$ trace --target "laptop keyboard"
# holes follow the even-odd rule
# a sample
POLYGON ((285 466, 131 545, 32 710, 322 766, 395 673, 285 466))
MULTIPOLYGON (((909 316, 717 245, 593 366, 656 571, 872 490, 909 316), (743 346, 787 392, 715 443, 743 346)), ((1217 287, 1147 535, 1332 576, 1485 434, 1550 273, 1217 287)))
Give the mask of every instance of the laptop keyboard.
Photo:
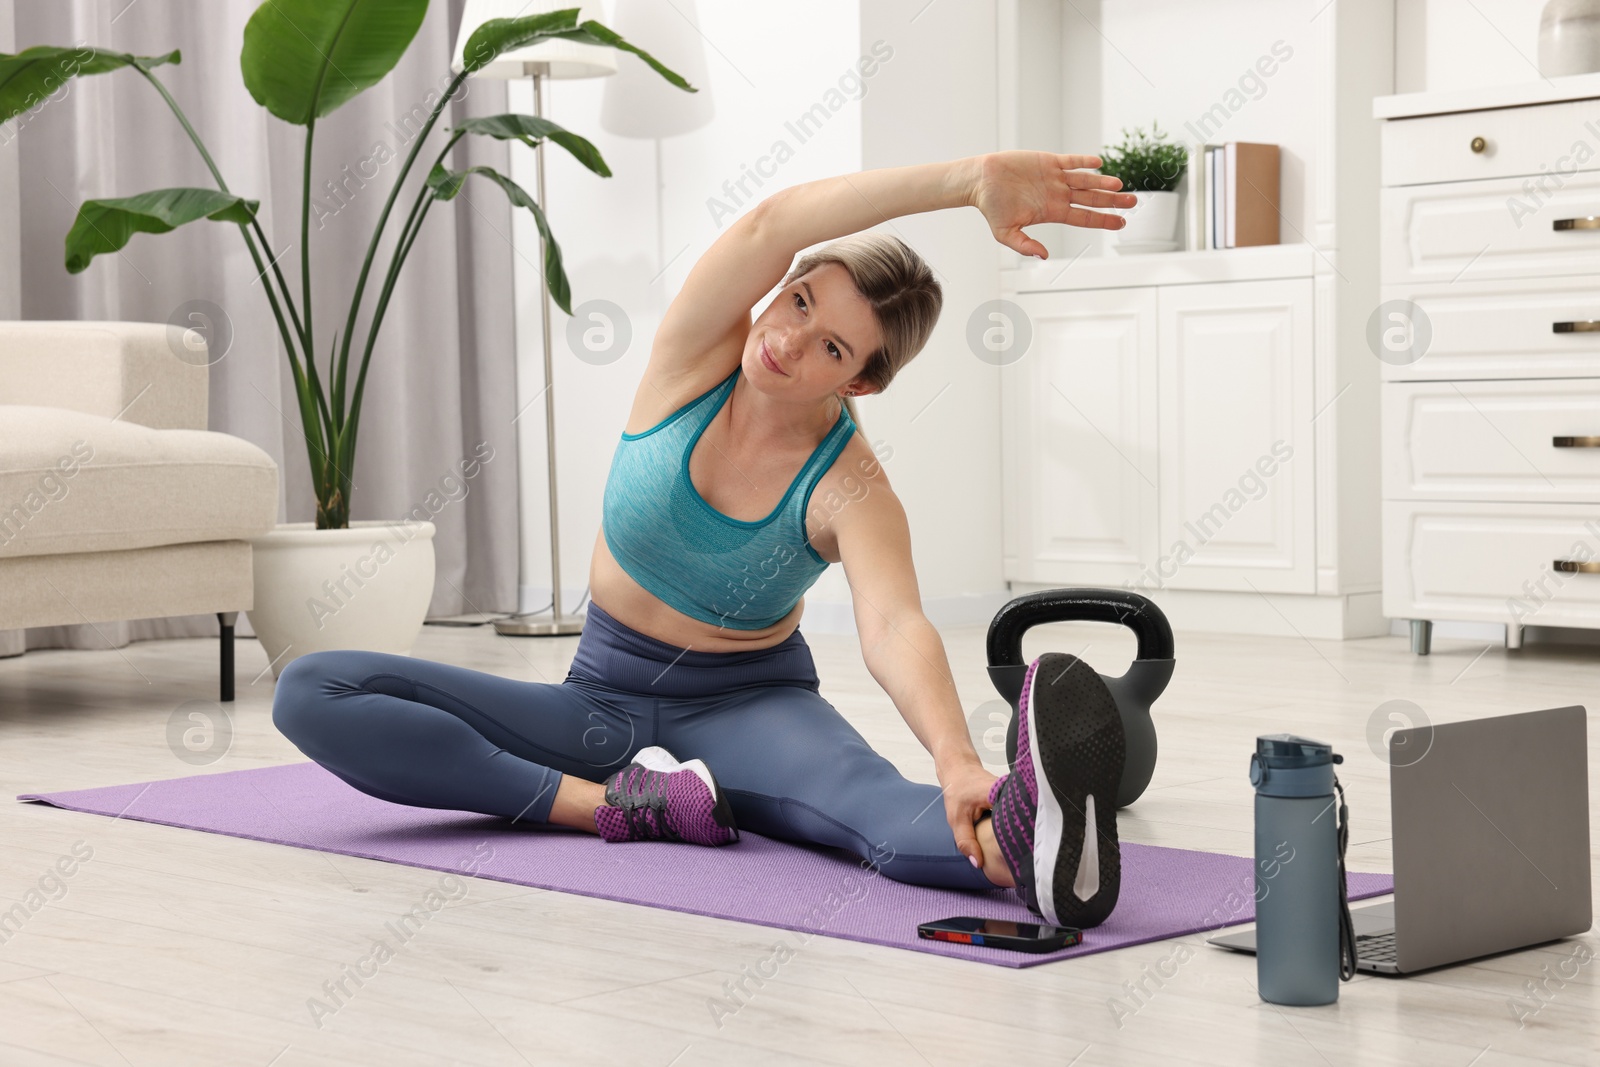
POLYGON ((1385 933, 1358 935, 1356 939, 1357 956, 1359 960, 1377 962, 1393 963, 1397 961, 1394 931, 1389 931, 1385 933))

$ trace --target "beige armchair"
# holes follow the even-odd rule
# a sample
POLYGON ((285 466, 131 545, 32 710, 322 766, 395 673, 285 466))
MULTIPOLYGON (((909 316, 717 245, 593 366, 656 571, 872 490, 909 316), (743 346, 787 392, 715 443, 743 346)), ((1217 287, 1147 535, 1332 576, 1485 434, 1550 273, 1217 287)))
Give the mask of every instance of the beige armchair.
POLYGON ((273 528, 278 512, 278 469, 266 452, 241 438, 207 430, 208 371, 199 334, 166 325, 128 322, 0 322, 0 629, 173 616, 215 611, 221 623, 221 700, 234 699, 233 628, 238 612, 252 607, 251 538, 273 528))

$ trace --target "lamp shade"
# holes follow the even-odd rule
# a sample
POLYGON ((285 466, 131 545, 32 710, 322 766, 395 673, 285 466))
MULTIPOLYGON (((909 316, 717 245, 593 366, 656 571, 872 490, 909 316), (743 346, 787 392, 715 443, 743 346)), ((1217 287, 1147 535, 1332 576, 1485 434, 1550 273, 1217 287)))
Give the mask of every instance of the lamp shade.
POLYGON ((715 111, 707 83, 704 40, 699 31, 694 0, 617 0, 610 28, 678 73, 698 92, 687 93, 667 83, 636 56, 621 59, 616 77, 605 83, 600 122, 605 131, 626 138, 649 139, 664 138, 686 133, 710 123, 715 111))
MULTIPOLYGON (((617 74, 616 49, 561 39, 545 39, 526 47, 510 50, 475 72, 475 76, 509 79, 535 75, 557 79, 584 78, 617 74)), ((464 69, 463 57, 467 40, 478 27, 492 19, 525 17, 573 7, 573 3, 547 0, 467 0, 457 36, 453 69, 458 72, 464 69)), ((592 19, 610 26, 596 3, 582 3, 577 22, 592 19)))

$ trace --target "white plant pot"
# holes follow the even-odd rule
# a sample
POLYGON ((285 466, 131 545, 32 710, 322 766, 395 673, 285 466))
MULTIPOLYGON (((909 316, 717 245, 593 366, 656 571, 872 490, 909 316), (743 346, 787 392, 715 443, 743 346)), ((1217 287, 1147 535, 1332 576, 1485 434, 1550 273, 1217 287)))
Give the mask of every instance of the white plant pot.
POLYGON ((1120 255, 1173 251, 1179 247, 1179 203, 1182 195, 1176 191, 1135 191, 1138 202, 1132 209, 1106 208, 1107 212, 1122 215, 1126 220, 1125 226, 1114 233, 1114 250, 1120 255))
POLYGON ((269 659, 275 679, 287 663, 308 652, 332 649, 359 649, 409 655, 432 597, 436 570, 432 540, 436 528, 430 521, 352 521, 348 529, 317 530, 313 522, 278 524, 273 531, 253 539, 254 606, 246 614, 269 659))

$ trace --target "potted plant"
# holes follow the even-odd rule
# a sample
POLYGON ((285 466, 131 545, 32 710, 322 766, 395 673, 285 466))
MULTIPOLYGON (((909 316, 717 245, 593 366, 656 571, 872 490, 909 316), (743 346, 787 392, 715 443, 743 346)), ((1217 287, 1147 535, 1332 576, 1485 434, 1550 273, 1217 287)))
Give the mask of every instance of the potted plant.
POLYGON ((87 270, 95 256, 118 251, 137 233, 162 233, 203 218, 237 225, 258 272, 290 365, 316 498, 316 522, 283 524, 254 542, 255 606, 248 615, 276 673, 294 657, 316 649, 354 647, 409 654, 431 598, 434 580, 433 525, 425 521, 350 521, 350 501, 363 394, 371 358, 395 283, 432 204, 451 200, 473 174, 499 185, 514 206, 529 209, 544 240, 544 273, 554 302, 570 316, 570 290, 556 243, 539 204, 510 178, 484 165, 451 171, 445 162, 458 139, 474 134, 534 146, 548 137, 602 178, 611 173, 593 143, 546 120, 521 113, 472 118, 451 129, 404 217, 381 280, 371 274, 383 233, 404 183, 444 108, 467 77, 503 53, 551 37, 630 51, 680 89, 697 92, 681 77, 595 20, 578 21, 579 8, 484 22, 464 46, 463 64, 415 137, 374 227, 344 320, 325 347, 325 367, 318 366, 319 336, 314 332, 309 248, 313 140, 317 121, 383 79, 408 49, 427 11, 427 0, 265 0, 246 23, 240 59, 243 81, 254 99, 276 118, 305 128, 298 296, 278 265, 262 257, 271 247, 258 222, 259 202, 232 192, 201 139, 156 74, 159 67, 180 62, 180 53, 141 57, 89 47, 37 46, 0 58, 0 125, 40 103, 71 77, 131 69, 159 92, 213 176, 217 188, 169 188, 82 203, 65 241, 66 267, 72 274, 87 270), (357 320, 370 280, 379 283, 365 333, 357 337, 357 320), (350 356, 360 352, 353 377, 350 356))
POLYGON ((1124 190, 1138 193, 1138 204, 1130 209, 1106 209, 1126 216, 1126 225, 1115 234, 1118 254, 1170 251, 1179 247, 1180 194, 1176 191, 1187 167, 1188 153, 1184 145, 1171 143, 1153 121, 1149 137, 1137 126, 1131 136, 1124 127, 1122 145, 1108 146, 1102 151, 1101 173, 1120 177, 1124 190))

